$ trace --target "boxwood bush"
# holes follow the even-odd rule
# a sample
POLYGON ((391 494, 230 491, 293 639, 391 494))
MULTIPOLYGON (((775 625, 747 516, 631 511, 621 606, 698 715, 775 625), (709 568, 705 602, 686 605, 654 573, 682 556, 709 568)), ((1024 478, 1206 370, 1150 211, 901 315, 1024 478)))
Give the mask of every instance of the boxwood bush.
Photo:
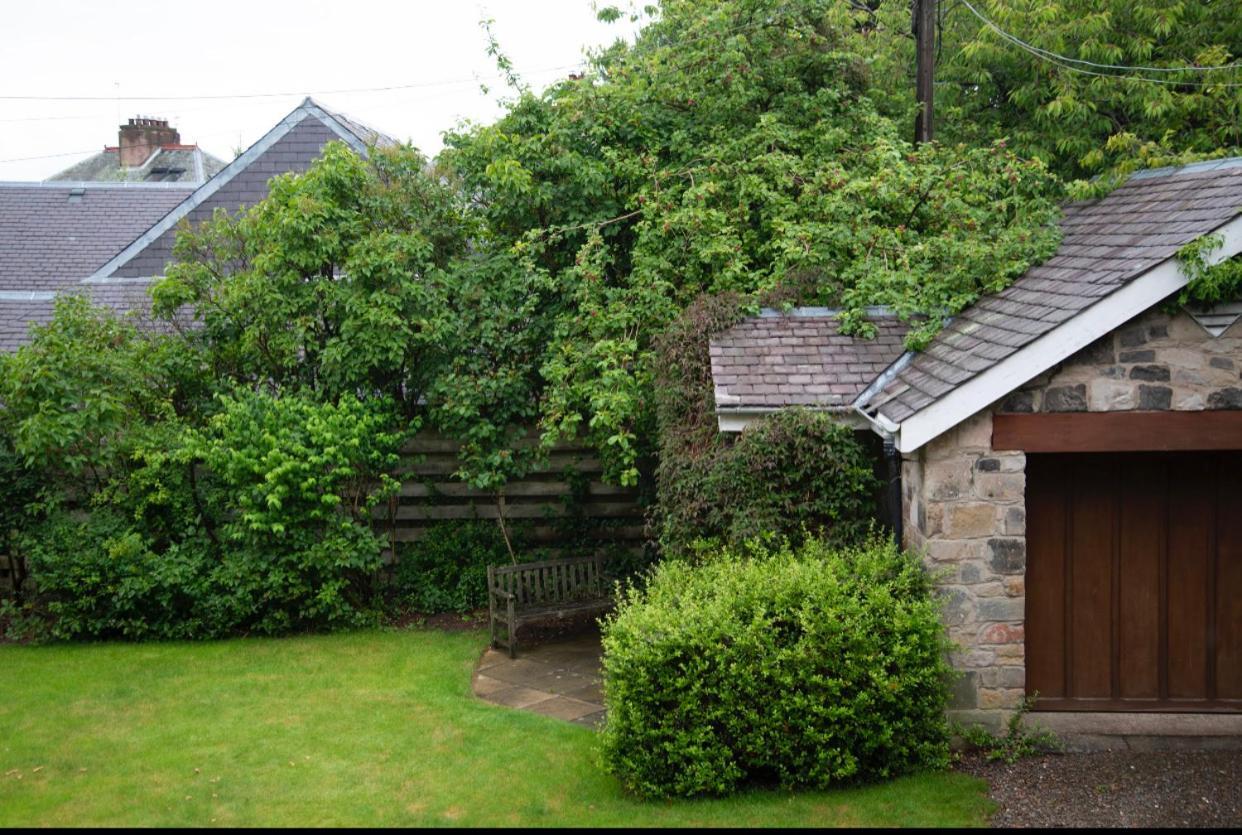
POLYGON ((630 790, 645 796, 724 795, 747 783, 819 788, 840 782, 882 778, 947 764, 948 732, 945 715, 950 673, 945 657, 946 644, 929 580, 916 557, 901 552, 888 541, 873 537, 858 547, 834 548, 812 538, 797 548, 752 543, 743 549, 723 552, 697 566, 674 560, 657 567, 644 589, 629 588, 604 626, 604 683, 608 714, 602 745, 604 764, 630 790))

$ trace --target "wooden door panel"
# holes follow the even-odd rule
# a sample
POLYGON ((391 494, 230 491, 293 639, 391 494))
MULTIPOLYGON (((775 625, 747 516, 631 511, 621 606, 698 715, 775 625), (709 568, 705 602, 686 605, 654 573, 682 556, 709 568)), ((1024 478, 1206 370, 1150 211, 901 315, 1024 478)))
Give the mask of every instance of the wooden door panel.
POLYGON ((1218 500, 1219 522, 1217 530, 1215 656, 1216 695, 1218 699, 1242 699, 1242 526, 1237 517, 1242 516, 1242 473, 1238 469, 1242 464, 1242 456, 1232 455, 1221 459, 1218 500))
POLYGON ((1027 455, 1027 691, 1039 691, 1042 709, 1171 710, 1242 710, 1242 452, 1027 455))
POLYGON ((1026 670, 1031 692, 1036 691, 1044 698, 1061 698, 1067 695, 1065 685, 1066 657, 1066 630, 1065 547, 1067 494, 1061 485, 1068 483, 1070 471, 1063 457, 1033 456, 1028 459, 1027 503, 1026 648, 1026 670))
POLYGON ((1206 602, 1212 534, 1215 520, 1214 489, 1206 481, 1208 474, 1201 460, 1174 459, 1170 463, 1169 483, 1168 568, 1167 614, 1168 622, 1168 698, 1207 698, 1207 621, 1206 602))
POLYGON ((1073 473, 1069 536, 1069 636, 1070 670, 1069 695, 1078 698, 1108 698, 1113 693, 1110 660, 1112 653, 1112 586, 1116 501, 1116 477, 1111 462, 1076 462, 1073 473))
POLYGON ((1158 699, 1160 695, 1160 672, 1161 621, 1152 615, 1161 611, 1160 593, 1166 504, 1164 485, 1167 473, 1163 462, 1139 459, 1121 462, 1117 602, 1118 686, 1120 698, 1158 699))

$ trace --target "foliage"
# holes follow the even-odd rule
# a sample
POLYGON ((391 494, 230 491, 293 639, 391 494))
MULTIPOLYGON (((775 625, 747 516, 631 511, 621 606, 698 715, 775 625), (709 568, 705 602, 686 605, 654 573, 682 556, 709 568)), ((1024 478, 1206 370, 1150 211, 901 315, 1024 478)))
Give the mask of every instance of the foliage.
POLYGON ((1218 304, 1236 301, 1242 297, 1242 259, 1237 256, 1212 263, 1212 255, 1224 245, 1220 235, 1213 234, 1200 237, 1182 247, 1176 255, 1189 281, 1176 298, 1178 307, 1193 303, 1211 307, 1218 304))
POLYGON ((604 627, 604 680, 609 714, 603 737, 604 764, 628 789, 645 796, 722 795, 751 782, 777 782, 783 787, 825 787, 843 782, 883 778, 947 763, 946 699, 949 669, 944 658, 946 644, 929 581, 917 559, 878 537, 859 548, 837 550, 812 539, 797 550, 752 544, 743 556, 729 550, 697 567, 675 560, 659 565, 644 591, 629 589, 604 627))
POLYGON ((720 433, 716 421, 708 344, 711 335, 731 325, 741 314, 740 300, 734 294, 698 298, 656 341, 656 411, 659 430, 658 499, 653 516, 660 543, 667 553, 683 554, 700 539, 717 540, 738 544, 769 531, 796 541, 808 531, 844 542, 859 538, 874 516, 877 484, 868 455, 850 430, 826 415, 806 410, 789 410, 759 421, 732 442, 720 433))
MULTIPOLYGON (((1019 155, 1043 160, 1055 173, 1068 180, 1100 175, 1106 184, 1134 170, 1235 153, 1242 144, 1242 73, 1236 61, 1242 54, 1242 15, 1237 2, 1201 3, 1154 0, 971 0, 971 5, 1003 31, 1045 52, 1042 57, 1024 49, 979 19, 965 3, 943 3, 936 66, 936 136, 942 141, 980 147, 1004 137, 1019 155)), ((837 4, 836 19, 849 24, 859 48, 868 51, 872 99, 904 125, 913 125, 914 45, 910 35, 910 4, 904 0, 881 0, 877 2, 837 4)))
POLYGON ((982 725, 962 726, 954 724, 951 732, 961 736, 967 745, 981 752, 990 760, 1000 760, 1012 765, 1022 758, 1061 749, 1061 742, 1055 734, 1043 728, 1026 726, 1025 718, 1037 700, 1038 692, 1024 697, 1019 708, 1011 713, 1006 723, 1006 733, 1002 736, 994 736, 982 725))
POLYGON ((1054 249, 1057 185, 1038 162, 1025 161, 1000 145, 911 147, 905 129, 879 112, 868 97, 866 58, 828 0, 794 4, 772 0, 667 0, 631 46, 620 43, 596 55, 588 74, 512 100, 500 121, 451 133, 439 162, 454 173, 481 216, 487 247, 517 254, 549 287, 551 324, 543 360, 539 415, 550 438, 585 430, 602 453, 614 478, 633 484, 651 440, 654 339, 701 293, 755 294, 781 287, 790 301, 844 306, 847 328, 866 335, 865 306, 890 303, 905 317, 924 313, 910 340, 919 345, 961 306, 1001 287, 1054 249))
POLYGON ((445 522, 432 526, 421 539, 398 549, 392 589, 398 603, 420 613, 469 612, 487 605, 486 568, 490 565, 504 565, 510 563, 510 556, 499 527, 489 520, 445 522))
POLYGON ((218 577, 232 592, 230 626, 267 633, 355 624, 374 606, 374 580, 381 566, 382 541, 370 526, 370 510, 399 486, 387 473, 395 467, 401 435, 386 429, 393 422, 382 400, 363 403, 346 394, 336 403, 318 403, 302 396, 272 397, 249 392, 221 398, 222 407, 203 430, 192 433, 179 457, 202 466, 210 478, 205 503, 219 509, 207 530, 219 553, 218 577))
POLYGON ((28 561, 38 607, 47 614, 55 637, 196 638, 250 631, 271 632, 359 623, 373 607, 373 579, 379 567, 379 543, 369 526, 369 508, 396 485, 388 475, 400 436, 390 430, 393 409, 380 398, 362 402, 347 394, 335 402, 244 390, 208 401, 203 394, 214 381, 202 375, 195 349, 176 337, 145 332, 105 311, 92 310, 80 299, 65 299, 32 343, 4 360, 0 437, 12 452, 3 456, 5 487, 19 509, 5 511, 14 553, 28 561))

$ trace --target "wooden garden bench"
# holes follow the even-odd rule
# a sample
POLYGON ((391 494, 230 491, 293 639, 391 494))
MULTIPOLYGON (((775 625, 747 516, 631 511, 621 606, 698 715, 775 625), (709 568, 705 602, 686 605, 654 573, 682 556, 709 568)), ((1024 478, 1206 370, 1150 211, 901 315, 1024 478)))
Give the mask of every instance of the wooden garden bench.
POLYGON ((516 657, 517 631, 520 625, 537 620, 562 619, 589 613, 601 614, 611 609, 614 603, 603 576, 603 560, 600 556, 527 563, 505 566, 489 566, 487 570, 491 639, 492 647, 507 647, 510 657, 516 657), (504 641, 499 636, 498 624, 504 624, 504 641))

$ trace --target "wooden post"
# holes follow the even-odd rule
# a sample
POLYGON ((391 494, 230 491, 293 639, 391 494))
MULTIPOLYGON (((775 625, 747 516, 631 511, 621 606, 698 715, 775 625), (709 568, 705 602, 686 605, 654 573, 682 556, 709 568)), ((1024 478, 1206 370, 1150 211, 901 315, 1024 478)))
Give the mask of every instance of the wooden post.
POLYGON ((936 0, 915 0, 913 26, 916 39, 916 97, 919 107, 916 117, 914 141, 916 145, 932 141, 934 124, 933 89, 936 23, 936 0))

